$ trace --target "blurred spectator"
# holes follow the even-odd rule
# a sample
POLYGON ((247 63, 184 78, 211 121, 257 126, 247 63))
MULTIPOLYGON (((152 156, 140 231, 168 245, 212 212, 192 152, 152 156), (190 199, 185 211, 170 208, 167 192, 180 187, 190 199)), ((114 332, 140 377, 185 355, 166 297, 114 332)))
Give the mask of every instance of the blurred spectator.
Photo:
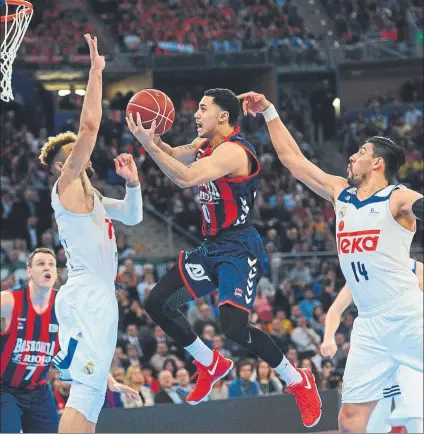
POLYGON ((152 392, 156 394, 160 391, 160 387, 159 383, 156 378, 153 377, 153 371, 152 367, 148 364, 146 364, 146 363, 142 365, 142 370, 144 378, 144 385, 149 388, 152 392))
POLYGON ((203 330, 206 325, 210 325, 214 327, 215 331, 219 329, 218 323, 215 321, 213 313, 211 308, 208 304, 204 303, 199 306, 198 310, 198 314, 196 320, 194 321, 193 328, 194 332, 198 335, 203 335, 203 330))
POLYGON ((251 381, 250 379, 253 373, 253 366, 250 362, 246 361, 242 361, 239 365, 237 369, 237 379, 230 383, 228 389, 229 394, 229 398, 236 398, 248 396, 259 396, 260 390, 258 383, 255 381, 251 381))
POLYGON ((227 383, 224 380, 220 379, 214 384, 213 388, 209 397, 211 401, 220 400, 225 400, 229 398, 229 391, 227 383))
POLYGON ((178 368, 176 375, 176 379, 177 391, 181 393, 182 393, 186 398, 193 388, 193 386, 190 382, 190 377, 188 371, 184 368, 180 368, 179 370, 178 368))
POLYGON ((179 359, 174 355, 169 353, 169 348, 167 342, 158 342, 156 346, 156 351, 151 358, 149 363, 153 368, 156 372, 160 372, 164 367, 164 362, 168 359, 173 359, 176 363, 179 359))
POLYGON ((213 338, 213 347, 216 347, 219 352, 225 357, 227 358, 231 358, 232 356, 231 352, 226 348, 224 346, 224 342, 222 336, 218 335, 215 335, 213 338))
POLYGON ((302 300, 299 304, 299 306, 301 310, 303 316, 309 321, 312 319, 312 315, 314 310, 316 306, 320 305, 320 301, 313 299, 314 295, 312 289, 305 289, 304 294, 304 300, 302 300))
POLYGON ((337 295, 335 288, 334 282, 330 282, 332 281, 328 279, 325 279, 323 283, 324 289, 319 298, 319 300, 324 312, 327 312, 329 308, 335 299, 337 295))
POLYGON ((259 385, 261 395, 281 394, 283 390, 283 386, 281 382, 280 382, 272 368, 264 361, 259 361, 256 367, 256 380, 259 385))
POLYGON ((185 403, 185 396, 182 392, 178 391, 174 384, 174 379, 172 375, 169 371, 165 370, 160 372, 158 378, 161 389, 155 396, 154 399, 155 404, 171 403, 180 404, 185 403))
POLYGON ((299 365, 298 357, 298 353, 296 348, 290 348, 286 351, 285 355, 286 357, 294 367, 298 367, 299 365))
POLYGON ((138 407, 151 406, 155 404, 154 399, 152 391, 144 385, 145 381, 143 374, 140 367, 135 365, 128 368, 125 377, 125 384, 135 390, 139 391, 141 401, 137 402, 129 398, 126 394, 122 394, 121 398, 125 408, 134 408, 138 407))
POLYGON ((299 290, 303 289, 307 285, 311 284, 313 282, 310 270, 305 264, 304 260, 298 259, 295 266, 289 274, 288 279, 293 287, 297 288, 299 290))
POLYGON ((284 352, 291 346, 293 346, 293 342, 291 339, 290 335, 292 331, 292 326, 289 320, 290 325, 284 324, 287 320, 283 320, 277 317, 272 320, 271 325, 268 329, 271 337, 278 347, 284 352))
POLYGON ((314 355, 316 353, 321 340, 317 333, 312 329, 307 326, 307 323, 304 317, 300 317, 297 321, 297 325, 293 331, 291 337, 292 340, 295 344, 299 352, 307 352, 312 351, 314 355))
POLYGON ((127 344, 126 348, 127 358, 128 361, 130 366, 141 366, 142 360, 137 350, 137 346, 132 344, 127 344))
POLYGON ((348 355, 350 350, 350 344, 349 342, 345 342, 342 346, 342 357, 339 358, 337 362, 335 370, 339 375, 343 376, 347 360, 348 355))
POLYGON ((118 275, 117 280, 124 288, 128 290, 130 294, 135 294, 136 289, 138 280, 138 276, 134 268, 133 262, 131 258, 124 259, 122 270, 118 275))
POLYGON ((138 284, 137 287, 137 291, 140 302, 143 303, 145 299, 149 293, 154 287, 157 284, 155 283, 153 273, 148 272, 144 274, 143 281, 138 284))
POLYGON ((129 324, 126 330, 126 334, 122 335, 121 341, 123 345, 132 345, 136 349, 138 357, 142 357, 143 356, 143 352, 139 338, 139 334, 137 326, 134 324, 129 324))

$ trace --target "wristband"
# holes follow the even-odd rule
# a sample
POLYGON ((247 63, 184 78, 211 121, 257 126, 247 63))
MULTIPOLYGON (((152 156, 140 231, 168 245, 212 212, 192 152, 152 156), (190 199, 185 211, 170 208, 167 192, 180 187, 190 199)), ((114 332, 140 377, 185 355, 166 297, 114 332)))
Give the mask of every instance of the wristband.
POLYGON ((270 105, 267 109, 262 112, 263 115, 265 120, 267 123, 279 117, 279 115, 273 104, 270 104, 270 105))

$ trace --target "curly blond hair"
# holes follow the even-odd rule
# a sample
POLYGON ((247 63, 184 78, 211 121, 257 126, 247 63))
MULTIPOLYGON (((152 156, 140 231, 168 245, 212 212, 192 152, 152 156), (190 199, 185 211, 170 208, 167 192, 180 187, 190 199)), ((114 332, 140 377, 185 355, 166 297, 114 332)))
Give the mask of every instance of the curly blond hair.
POLYGON ((42 165, 49 167, 55 156, 62 146, 76 142, 77 136, 74 132, 66 131, 68 132, 61 133, 53 137, 49 137, 47 142, 43 146, 41 149, 39 158, 42 165))

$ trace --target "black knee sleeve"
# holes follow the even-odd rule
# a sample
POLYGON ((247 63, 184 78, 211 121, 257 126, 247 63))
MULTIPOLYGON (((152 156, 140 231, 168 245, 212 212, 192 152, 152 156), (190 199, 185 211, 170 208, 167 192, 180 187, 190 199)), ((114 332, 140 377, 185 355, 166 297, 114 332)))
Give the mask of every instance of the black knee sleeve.
POLYGON ((148 295, 144 301, 144 308, 153 321, 163 329, 165 333, 174 339, 179 344, 183 346, 187 346, 193 343, 197 337, 185 317, 179 309, 183 305, 194 299, 185 286, 180 275, 178 268, 175 266, 163 277, 148 295))
POLYGON ((219 308, 221 328, 226 337, 255 353, 273 368, 277 367, 283 359, 283 354, 276 344, 268 334, 252 325, 248 321, 249 317, 249 313, 241 309, 228 304, 224 304, 219 308))
MULTIPOLYGON (((143 305, 144 308, 153 321, 160 315, 161 315, 164 308, 168 301, 173 298, 176 293, 184 286, 184 282, 182 280, 177 266, 174 266, 158 283, 145 299, 143 305)), ((175 311, 184 303, 184 299, 183 297, 181 304, 175 306, 175 311)), ((174 305, 178 300, 178 296, 177 299, 174 298, 174 305)))
POLYGON ((248 319, 249 313, 239 308, 232 306, 228 304, 220 305, 219 311, 219 315, 221 331, 226 337, 239 344, 246 347, 246 343, 249 341, 248 328, 248 319))

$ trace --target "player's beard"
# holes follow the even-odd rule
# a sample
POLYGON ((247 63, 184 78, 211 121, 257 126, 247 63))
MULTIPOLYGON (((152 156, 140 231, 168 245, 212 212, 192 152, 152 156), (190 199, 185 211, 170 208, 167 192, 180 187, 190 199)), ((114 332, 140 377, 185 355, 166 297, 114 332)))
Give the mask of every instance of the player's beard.
POLYGON ((95 170, 91 167, 87 167, 85 170, 86 174, 90 180, 95 174, 95 170))
POLYGON ((358 189, 364 182, 367 178, 367 174, 365 173, 362 174, 356 177, 353 174, 347 177, 347 181, 350 187, 353 187, 358 189))

